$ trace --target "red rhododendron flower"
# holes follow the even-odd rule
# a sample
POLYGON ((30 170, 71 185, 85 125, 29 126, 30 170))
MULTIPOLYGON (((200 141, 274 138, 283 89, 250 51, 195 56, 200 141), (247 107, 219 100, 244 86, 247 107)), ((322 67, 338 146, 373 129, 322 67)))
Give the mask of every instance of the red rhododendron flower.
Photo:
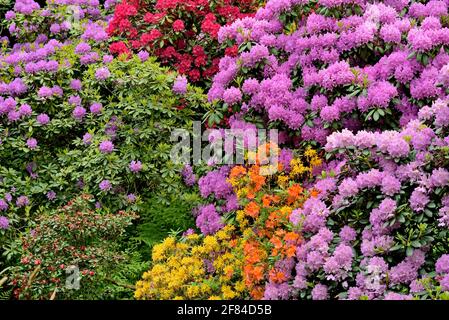
POLYGON ((207 64, 207 58, 204 54, 204 56, 197 57, 194 62, 195 66, 199 67, 203 66, 207 64))
POLYGON ((237 56, 238 52, 238 46, 236 45, 231 46, 233 47, 229 47, 225 49, 225 55, 227 55, 233 57, 237 56))
POLYGON ((205 19, 201 25, 201 30, 206 33, 210 35, 214 38, 216 38, 218 34, 218 32, 221 26, 217 23, 215 23, 216 19, 215 15, 211 14, 207 14, 209 15, 206 15, 205 19))
POLYGON ((198 69, 195 69, 191 70, 188 74, 191 79, 195 82, 199 80, 201 75, 200 76, 200 71, 198 69))
POLYGON ((155 29, 152 29, 151 31, 142 35, 140 41, 145 45, 161 37, 162 35, 162 34, 159 30, 155 29))
MULTIPOLYGON (((218 58, 224 55, 234 56, 238 55, 238 47, 234 47, 224 50, 217 41, 219 28, 240 18, 253 15, 259 4, 259 0, 224 0, 217 3, 206 0, 157 0, 153 2, 143 2, 139 0, 122 0, 123 2, 116 6, 113 18, 109 21, 108 33, 115 36, 123 36, 127 41, 128 49, 138 52, 143 49, 160 58, 161 64, 175 67, 179 73, 184 74, 193 82, 205 80, 213 76, 218 70, 218 58)), ((126 52, 122 45, 111 46, 113 54, 126 52)))
POLYGON ((164 13, 160 13, 154 14, 150 12, 147 12, 144 17, 144 21, 150 24, 158 24, 162 19, 165 15, 164 13))
POLYGON ((174 21, 173 25, 173 29, 175 32, 179 32, 184 30, 185 28, 184 22, 182 20, 178 19, 174 21))
POLYGON ((110 45, 110 49, 111 53, 119 55, 124 53, 128 53, 130 52, 125 43, 121 41, 113 43, 110 45))
POLYGON ((178 4, 183 2, 183 0, 158 0, 156 4, 155 8, 159 10, 170 9, 176 8, 176 7, 178 4))
POLYGON ((194 46, 192 51, 194 56, 200 57, 205 55, 204 48, 202 46, 198 45, 197 45, 195 46, 194 46))

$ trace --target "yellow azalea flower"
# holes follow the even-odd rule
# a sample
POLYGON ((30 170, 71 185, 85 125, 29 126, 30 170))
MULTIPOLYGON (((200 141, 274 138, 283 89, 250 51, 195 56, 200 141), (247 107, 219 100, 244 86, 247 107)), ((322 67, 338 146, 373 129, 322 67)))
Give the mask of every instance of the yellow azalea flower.
POLYGON ((232 299, 236 297, 236 293, 234 292, 230 286, 224 285, 222 287, 223 298, 226 299, 232 299))
POLYGON ((235 285, 235 289, 237 292, 241 292, 245 291, 246 287, 244 281, 239 281, 238 282, 237 281, 235 285))
POLYGON ((289 180, 289 177, 284 175, 280 175, 278 178, 278 183, 281 187, 285 187, 287 184, 289 180))

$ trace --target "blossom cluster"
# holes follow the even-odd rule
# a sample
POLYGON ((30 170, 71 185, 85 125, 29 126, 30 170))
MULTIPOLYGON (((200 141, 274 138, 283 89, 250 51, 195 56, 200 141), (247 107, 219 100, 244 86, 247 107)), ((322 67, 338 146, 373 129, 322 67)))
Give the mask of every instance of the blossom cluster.
POLYGON ((229 0, 214 2, 199 0, 182 1, 178 0, 158 0, 153 3, 144 1, 125 0, 116 6, 114 15, 108 26, 108 33, 118 39, 110 45, 111 52, 115 54, 129 54, 133 51, 146 50, 156 55, 163 64, 173 67, 180 73, 186 75, 191 82, 204 83, 208 80, 217 72, 219 59, 224 53, 232 55, 237 54, 237 47, 222 49, 218 43, 218 32, 221 26, 251 15, 255 12, 258 1, 252 0, 237 1, 229 0))
MULTIPOLYGON (((327 136, 333 131, 345 128, 351 131, 379 127, 395 129, 417 118, 418 111, 431 100, 444 96, 449 59, 447 48, 449 44, 447 21, 441 17, 447 15, 448 6, 445 1, 432 0, 426 5, 412 1, 408 7, 409 1, 388 1, 376 3, 369 1, 350 1, 341 3, 340 9, 335 2, 293 0, 283 1, 271 0, 252 17, 240 19, 220 29, 218 39, 223 44, 239 46, 239 55, 222 57, 219 64, 220 70, 214 78, 208 94, 210 100, 225 106, 231 106, 230 113, 240 112, 256 121, 264 121, 293 132, 304 141, 316 141, 324 145, 327 136)), ((217 114, 224 113, 217 108, 217 114)))
POLYGON ((201 91, 191 86, 185 89, 182 96, 175 96, 171 89, 178 75, 162 68, 146 52, 127 60, 115 59, 108 51, 110 40, 106 30, 109 17, 108 10, 114 6, 115 1, 107 1, 103 7, 98 1, 72 0, 52 1, 41 7, 35 1, 19 1, 6 15, 10 38, 3 38, 0 53, 0 233, 13 236, 28 223, 29 215, 33 215, 39 207, 54 208, 85 189, 96 196, 97 208, 105 206, 117 209, 138 205, 141 199, 152 195, 150 186, 161 186, 162 182, 154 180, 153 170, 166 172, 167 192, 173 192, 175 185, 182 187, 181 180, 176 174, 180 168, 173 166, 168 168, 165 162, 169 157, 166 145, 173 127, 181 127, 195 115, 190 106, 198 106, 205 100, 201 91), (150 113, 155 121, 151 123, 145 119, 150 113), (181 102, 186 108, 178 108, 181 102))
POLYGON ((306 282, 315 281, 316 287, 311 291, 312 299, 338 298, 343 299, 411 299, 415 296, 423 296, 426 291, 422 283, 433 271, 437 273, 436 281, 442 291, 448 291, 445 265, 447 248, 444 243, 448 233, 449 176, 448 165, 449 140, 447 134, 449 119, 441 120, 438 116, 448 105, 448 100, 436 100, 431 106, 422 108, 417 119, 411 121, 399 131, 370 132, 362 130, 355 134, 347 130, 334 133, 328 137, 325 149, 337 160, 321 176, 313 186, 320 191, 319 200, 308 199, 299 213, 305 218, 299 219, 292 215, 292 221, 305 232, 309 232, 307 239, 297 250, 297 254, 302 263, 298 264, 297 276, 294 282, 300 290, 307 290, 306 282), (315 201, 307 211, 309 201, 315 201), (313 218, 317 214, 321 219, 313 218), (346 287, 340 287, 344 282, 346 287))
MULTIPOLYGON (((202 196, 208 199, 209 204, 200 206, 196 211, 197 218, 196 222, 201 235, 189 230, 178 240, 171 236, 153 248, 153 266, 136 285, 135 297, 139 299, 241 299, 245 298, 262 299, 289 298, 294 290, 290 283, 293 277, 296 260, 296 246, 302 242, 301 232, 295 230, 290 220, 294 208, 300 208, 307 199, 316 199, 318 192, 301 187, 297 181, 308 177, 314 168, 321 165, 321 160, 314 149, 310 149, 301 157, 296 156, 289 150, 284 149, 290 156, 283 156, 288 167, 280 161, 277 174, 261 175, 265 166, 258 164, 241 166, 223 167, 209 172, 198 181, 199 189, 202 196), (229 222, 225 215, 232 215, 234 222, 229 222)), ((191 169, 184 170, 192 175, 191 169)), ((253 155, 257 157, 262 149, 253 155)))

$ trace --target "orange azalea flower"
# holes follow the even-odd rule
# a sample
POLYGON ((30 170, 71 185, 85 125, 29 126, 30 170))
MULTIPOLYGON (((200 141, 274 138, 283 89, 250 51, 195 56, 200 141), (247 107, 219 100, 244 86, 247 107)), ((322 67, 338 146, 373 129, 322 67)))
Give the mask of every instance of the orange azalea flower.
POLYGON ((278 165, 278 170, 279 172, 283 171, 284 167, 284 165, 283 164, 279 162, 278 165))
POLYGON ((283 245, 281 240, 277 237, 274 237, 270 239, 270 241, 274 246, 277 250, 278 249, 282 248, 283 245))
POLYGON ((294 203, 299 197, 303 191, 303 189, 299 184, 295 184, 288 188, 288 194, 289 196, 287 200, 287 203, 290 204, 294 203))
POLYGON ((271 269, 269 273, 270 280, 276 283, 281 283, 287 280, 287 279, 284 273, 280 271, 278 271, 274 269, 271 269))
POLYGON ((251 294, 252 298, 256 300, 260 300, 262 299, 264 295, 264 291, 265 291, 263 286, 256 286, 251 292, 251 294))
POLYGON ((259 214, 260 210, 259 204, 258 206, 254 201, 253 201, 246 205, 246 206, 244 210, 247 215, 253 217, 253 218, 257 218, 259 214))
POLYGON ((295 242, 299 239, 299 235, 297 233, 293 232, 289 232, 285 235, 284 240, 288 242, 290 241, 295 242))
POLYGON ((245 168, 242 166, 236 166, 232 168, 229 177, 232 178, 230 179, 235 178, 242 176, 247 172, 245 168))
POLYGON ((262 198, 263 207, 268 208, 266 207, 270 207, 271 203, 278 203, 280 201, 280 197, 276 195, 264 195, 262 198))
POLYGON ((319 195, 320 191, 314 188, 310 191, 310 196, 313 197, 317 197, 319 195))
POLYGON ((253 191, 255 192, 260 191, 260 190, 265 183, 265 177, 258 174, 256 174, 252 172, 250 172, 250 174, 251 186, 253 187, 253 191))
POLYGON ((271 201, 271 197, 268 195, 263 195, 262 200, 263 208, 264 206, 266 208, 270 206, 271 201))
POLYGON ((294 257, 296 254, 296 247, 292 245, 288 247, 286 251, 287 258, 288 257, 294 257))

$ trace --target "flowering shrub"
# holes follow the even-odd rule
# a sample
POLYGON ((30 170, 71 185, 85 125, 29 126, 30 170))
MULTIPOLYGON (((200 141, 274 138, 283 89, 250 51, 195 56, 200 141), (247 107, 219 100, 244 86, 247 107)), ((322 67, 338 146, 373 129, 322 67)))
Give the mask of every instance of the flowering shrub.
MULTIPOLYGON (((109 275, 128 258, 120 247, 119 239, 122 239, 126 228, 136 216, 133 212, 120 211, 116 213, 105 212, 100 209, 94 209, 94 196, 84 194, 71 200, 67 204, 53 212, 43 212, 39 214, 32 229, 20 240, 21 254, 20 265, 16 267, 10 280, 15 298, 28 299, 50 299, 53 294, 57 299, 90 298, 96 298, 101 297, 106 283, 105 278, 109 275), (79 291, 66 287, 66 278, 71 275, 79 278, 79 291), (79 269, 79 275, 71 271, 71 267, 79 269)), ((71 284, 75 284, 77 280, 75 277, 71 284)))
POLYGON ((218 70, 219 58, 225 53, 231 55, 236 55, 236 46, 224 49, 217 43, 217 36, 220 26, 250 15, 255 11, 258 1, 254 0, 235 1, 231 0, 218 1, 192 0, 188 1, 174 0, 143 1, 125 0, 116 7, 113 19, 109 22, 108 31, 117 41, 111 44, 110 49, 113 54, 127 54, 133 51, 138 51, 143 49, 155 54, 164 65, 172 66, 180 73, 186 75, 191 82, 205 84, 218 70))
POLYGON ((449 291, 448 280, 448 241, 449 159, 448 118, 441 116, 449 110, 447 100, 438 100, 430 107, 423 107, 419 113, 419 120, 410 121, 401 131, 368 132, 363 130, 355 134, 347 130, 329 135, 325 148, 330 157, 341 160, 329 166, 314 186, 319 192, 320 200, 310 199, 291 218, 292 222, 302 230, 305 240, 297 249, 298 264, 294 286, 301 290, 301 298, 310 295, 312 299, 412 299, 414 295, 426 298, 438 298, 438 292, 449 291), (308 210, 310 200, 314 202, 308 210))
POLYGON ((2 218, 2 230, 9 226, 19 227, 22 219, 40 206, 53 207, 66 201, 83 189, 89 190, 97 199, 97 206, 103 205, 118 209, 136 203, 141 199, 150 196, 156 186, 160 186, 165 190, 159 194, 170 196, 178 186, 177 167, 169 162, 170 134, 173 127, 189 126, 203 100, 202 92, 191 87, 182 94, 173 94, 172 89, 176 75, 160 68, 149 55, 140 55, 124 61, 103 53, 108 37, 104 30, 105 24, 95 1, 86 6, 82 1, 80 15, 84 18, 65 30, 62 26, 72 23, 63 19, 71 15, 65 2, 51 3, 41 10, 37 4, 24 10, 17 1, 15 11, 8 14, 9 28, 17 43, 12 47, 3 47, 0 58, 0 123, 0 211, 2 218))
MULTIPOLYGON (((42 212, 50 212, 82 192, 92 194, 97 209, 116 211, 126 209, 145 211, 142 215, 143 229, 136 226, 129 231, 123 245, 132 257, 122 265, 119 278, 134 283, 132 275, 147 267, 142 263, 139 250, 144 246, 148 250, 147 234, 150 227, 158 232, 151 232, 152 241, 161 241, 177 224, 187 228, 192 222, 184 217, 190 213, 185 207, 157 221, 154 208, 149 209, 148 201, 156 207, 173 203, 173 198, 180 199, 184 187, 178 173, 180 167, 170 162, 170 135, 173 128, 191 127, 191 121, 200 115, 205 99, 202 91, 184 83, 180 92, 171 90, 178 81, 175 72, 162 68, 144 51, 130 59, 115 58, 109 54, 109 37, 105 29, 107 25, 107 11, 115 1, 105 1, 105 10, 95 1, 52 1, 41 7, 35 1, 19 1, 14 4, 14 10, 5 13, 10 35, 9 42, 2 38, 0 56, 0 271, 10 279, 10 269, 20 262, 20 253, 17 249, 17 242, 42 212)), ((57 293, 58 297, 113 297, 130 295, 125 290, 109 286, 102 280, 95 289, 88 292, 57 293)), ((47 278, 47 284, 14 296, 21 298, 49 298, 54 289, 47 278)), ((20 271, 26 277, 30 276, 29 269, 20 271)), ((19 288, 27 284, 19 283, 19 288)))
POLYGON ((227 170, 212 171, 199 180, 200 193, 214 203, 201 206, 198 210, 196 223, 203 235, 199 235, 190 229, 178 240, 173 237, 168 238, 162 243, 153 248, 153 267, 143 275, 143 279, 136 284, 137 289, 135 295, 139 299, 240 299, 250 297, 256 299, 279 297, 288 297, 292 272, 295 265, 296 246, 302 242, 302 237, 289 220, 294 208, 302 207, 302 203, 310 196, 317 197, 317 192, 313 190, 309 191, 299 185, 296 181, 309 177, 315 167, 322 164, 315 150, 308 149, 302 158, 294 157, 292 152, 285 148, 284 153, 288 154, 279 165, 279 172, 268 176, 262 175, 264 166, 258 164, 250 166, 237 166, 227 170), (217 186, 226 184, 228 199, 223 199, 223 188, 217 186))
POLYGON ((324 145, 330 132, 344 128, 351 130, 384 128, 397 129, 416 117, 420 108, 446 93, 444 87, 449 59, 448 50, 447 3, 443 1, 429 1, 426 5, 416 1, 387 1, 376 3, 368 1, 341 1, 271 0, 252 17, 244 18, 220 29, 217 37, 221 43, 227 45, 238 45, 239 53, 236 57, 228 56, 221 59, 218 72, 208 93, 209 100, 219 102, 209 117, 211 123, 219 123, 223 116, 239 112, 250 122, 265 123, 286 130, 290 136, 303 141, 315 141, 324 145))

